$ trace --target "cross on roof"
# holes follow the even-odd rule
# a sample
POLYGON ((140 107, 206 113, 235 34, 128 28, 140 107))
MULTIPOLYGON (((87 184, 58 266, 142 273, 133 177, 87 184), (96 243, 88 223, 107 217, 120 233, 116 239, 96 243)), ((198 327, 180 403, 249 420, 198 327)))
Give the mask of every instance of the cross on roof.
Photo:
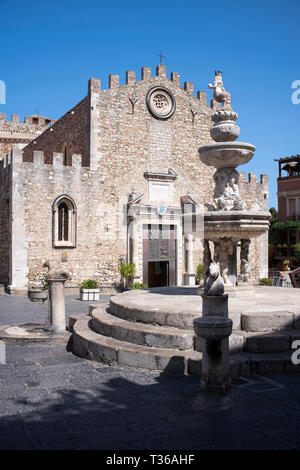
POLYGON ((157 55, 160 57, 160 64, 162 64, 162 59, 166 57, 165 56, 164 57, 162 53, 160 50, 160 54, 157 55))

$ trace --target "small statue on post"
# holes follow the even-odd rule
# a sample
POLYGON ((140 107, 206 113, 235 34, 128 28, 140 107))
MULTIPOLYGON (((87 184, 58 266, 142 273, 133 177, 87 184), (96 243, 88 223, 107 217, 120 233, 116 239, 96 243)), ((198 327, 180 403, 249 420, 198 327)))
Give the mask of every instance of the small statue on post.
POLYGON ((219 103, 222 103, 222 109, 231 110, 232 110, 231 105, 231 97, 230 93, 226 91, 223 84, 222 75, 222 71, 215 71, 214 84, 215 85, 209 84, 208 87, 209 88, 214 90, 213 97, 214 100, 219 103))

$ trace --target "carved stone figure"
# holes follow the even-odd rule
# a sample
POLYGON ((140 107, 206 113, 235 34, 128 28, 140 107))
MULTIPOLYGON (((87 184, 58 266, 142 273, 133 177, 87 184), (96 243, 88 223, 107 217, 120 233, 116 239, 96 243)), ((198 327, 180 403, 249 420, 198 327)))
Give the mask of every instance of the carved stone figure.
POLYGON ((219 263, 211 263, 209 267, 209 276, 205 284, 204 289, 204 294, 208 296, 220 296, 224 294, 224 289, 225 291, 223 279, 220 274, 220 268, 219 263))
POLYGON ((214 90, 213 96, 214 100, 218 102, 218 103, 222 103, 222 108, 225 109, 231 110, 231 97, 230 93, 225 90, 223 83, 222 76, 222 72, 220 71, 215 71, 214 84, 215 85, 209 84, 208 87, 209 88, 214 90))
POLYGON ((52 279, 64 279, 66 280, 71 279, 71 276, 69 272, 59 269, 55 269, 52 267, 51 266, 49 261, 46 261, 42 266, 48 268, 48 272, 45 276, 45 277, 47 280, 52 279))
POLYGON ((232 284, 228 276, 229 268, 224 268, 222 274, 222 276, 224 283, 225 286, 232 286, 232 284))
POLYGON ((239 178, 239 172, 232 168, 220 168, 215 172, 214 177, 215 184, 214 197, 214 201, 216 204, 218 210, 226 211, 233 210, 242 210, 244 207, 244 203, 239 194, 238 182, 239 178))
POLYGON ((249 260, 249 252, 250 240, 248 239, 242 239, 241 242, 241 263, 240 270, 239 283, 247 283, 249 280, 251 272, 249 260))

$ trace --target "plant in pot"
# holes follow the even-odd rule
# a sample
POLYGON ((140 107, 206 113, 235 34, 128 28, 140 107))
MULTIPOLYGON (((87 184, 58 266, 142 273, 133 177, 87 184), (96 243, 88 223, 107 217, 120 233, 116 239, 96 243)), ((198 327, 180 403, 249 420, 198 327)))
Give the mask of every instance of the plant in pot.
POLYGON ((134 282, 133 287, 133 289, 137 290, 140 289, 146 289, 146 285, 144 283, 138 282, 134 282))
POLYGON ((133 282, 136 271, 135 264, 133 263, 121 263, 119 267, 119 271, 121 276, 121 286, 123 291, 131 289, 133 285, 133 282))
POLYGON ((201 284, 200 283, 203 277, 203 263, 202 263, 198 264, 198 265, 196 269, 196 277, 195 275, 197 283, 197 284, 201 284))
POLYGON ((92 301, 99 301, 100 289, 98 284, 97 281, 90 279, 83 281, 81 285, 80 286, 80 300, 87 301, 85 300, 92 301))
POLYGON ((44 302, 47 300, 48 296, 49 286, 49 282, 45 279, 44 279, 41 287, 33 287, 28 289, 28 296, 29 300, 33 302, 37 302, 41 301, 44 302))

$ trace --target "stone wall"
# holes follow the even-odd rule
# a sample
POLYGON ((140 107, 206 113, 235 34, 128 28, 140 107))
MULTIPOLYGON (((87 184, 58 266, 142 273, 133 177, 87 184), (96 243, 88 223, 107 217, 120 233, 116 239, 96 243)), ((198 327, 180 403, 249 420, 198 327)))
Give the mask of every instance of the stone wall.
POLYGON ((58 153, 63 152, 66 147, 67 158, 65 164, 71 165, 71 154, 81 154, 83 157, 83 163, 86 164, 87 154, 87 98, 85 98, 69 111, 39 136, 35 140, 25 147, 23 159, 27 162, 32 161, 34 151, 43 151, 45 155, 45 163, 50 164, 52 163, 53 152, 58 153))
POLYGON ((20 122, 19 115, 13 114, 10 121, 6 119, 6 115, 4 113, 0 113, 0 160, 14 148, 21 144, 22 145, 27 144, 37 137, 49 126, 56 121, 40 116, 26 116, 24 122, 20 122))
POLYGON ((0 283, 6 285, 9 281, 9 264, 10 260, 9 258, 11 237, 10 224, 10 217, 11 197, 10 193, 11 185, 11 174, 10 169, 9 158, 7 155, 0 163, 0 283))

